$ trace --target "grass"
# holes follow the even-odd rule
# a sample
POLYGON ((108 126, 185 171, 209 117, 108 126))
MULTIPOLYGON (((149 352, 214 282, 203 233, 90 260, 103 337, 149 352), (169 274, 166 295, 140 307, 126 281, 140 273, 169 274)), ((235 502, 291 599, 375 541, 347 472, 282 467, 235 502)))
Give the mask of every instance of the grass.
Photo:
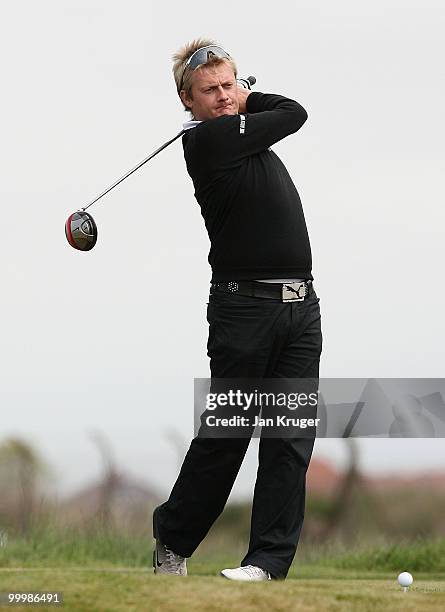
POLYGON ((331 558, 326 558, 325 562, 339 568, 370 570, 377 568, 381 570, 395 570, 399 568, 408 568, 412 572, 432 572, 441 573, 445 572, 445 538, 426 541, 420 541, 401 544, 396 544, 375 548, 369 548, 359 551, 341 555, 331 558))
POLYGON ((6 546, 0 548, 0 567, 13 567, 18 565, 22 567, 93 564, 97 565, 112 566, 117 564, 128 567, 145 567, 151 565, 152 553, 152 538, 150 534, 145 537, 128 536, 98 529, 90 532, 83 530, 65 528, 61 530, 49 527, 33 530, 27 537, 9 538, 6 546))
MULTIPOLYGON (((383 575, 378 578, 352 578, 344 571, 341 579, 324 577, 303 578, 252 584, 234 583, 215 576, 191 575, 187 579, 157 576, 144 569, 96 569, 85 567, 81 568, 23 569, 0 569, 0 590, 31 591, 57 590, 62 592, 64 600, 63 608, 75 612, 137 611, 158 612, 225 612, 232 609, 244 612, 271 611, 303 611, 307 612, 338 611, 354 611, 375 612, 379 610, 428 612, 443 610, 445 603, 445 582, 428 580, 418 577, 408 593, 404 593, 397 585, 393 575, 383 575)), ((21 605, 14 609, 30 610, 21 605)))
MULTIPOLYGON (((426 612, 445 609, 445 539, 413 542, 405 545, 382 545, 371 548, 347 552, 324 548, 314 552, 309 561, 301 562, 304 556, 299 554, 289 573, 287 580, 253 584, 232 583, 218 576, 220 568, 237 566, 240 557, 219 553, 218 558, 206 549, 200 550, 188 561, 189 575, 187 579, 153 575, 151 565, 152 540, 150 535, 137 538, 98 530, 89 534, 71 529, 62 531, 47 528, 35 530, 28 538, 10 538, 0 550, 0 591, 62 591, 64 598, 63 609, 82 612, 132 611, 145 612, 221 612, 234 609, 244 612, 257 611, 364 611, 375 612, 379 610, 426 612), (396 583, 397 574, 405 569, 414 573, 415 583, 405 594, 396 583)), ((13 606, 17 610, 29 608, 13 606)), ((39 606, 39 610, 52 608, 39 606)))
MULTIPOLYGON (((152 542, 151 534, 143 535, 138 537, 97 529, 89 531, 66 528, 62 530, 49 527, 35 528, 27 537, 10 537, 5 546, 0 546, 0 568, 20 566, 25 567, 64 565, 89 565, 137 567, 141 568, 151 566, 152 542)), ((445 573, 445 537, 394 544, 380 543, 376 546, 363 546, 352 551, 345 547, 331 546, 319 547, 310 551, 307 543, 300 548, 297 559, 306 566, 319 566, 354 571, 395 571, 405 568, 418 572, 445 573)), ((217 562, 234 562, 234 556, 241 554, 241 550, 221 546, 219 544, 213 547, 213 551, 217 551, 217 562)), ((197 558, 206 563, 211 563, 215 556, 207 544, 205 548, 200 547, 192 561, 197 558)))

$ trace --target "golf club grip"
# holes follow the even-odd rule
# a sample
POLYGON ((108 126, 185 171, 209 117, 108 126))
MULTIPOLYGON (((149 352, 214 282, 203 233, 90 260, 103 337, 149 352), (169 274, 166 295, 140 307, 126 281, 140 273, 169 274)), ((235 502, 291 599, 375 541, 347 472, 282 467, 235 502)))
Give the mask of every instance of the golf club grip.
POLYGON ((256 78, 254 76, 250 76, 246 78, 247 79, 241 78, 237 79, 237 83, 243 87, 250 90, 252 85, 253 86, 256 82, 256 78))
POLYGON ((124 180, 146 163, 161 151, 182 135, 186 130, 181 130, 177 135, 162 145, 156 150, 138 164, 115 182, 92 201, 86 206, 80 209, 84 211, 91 206, 105 195, 124 180))

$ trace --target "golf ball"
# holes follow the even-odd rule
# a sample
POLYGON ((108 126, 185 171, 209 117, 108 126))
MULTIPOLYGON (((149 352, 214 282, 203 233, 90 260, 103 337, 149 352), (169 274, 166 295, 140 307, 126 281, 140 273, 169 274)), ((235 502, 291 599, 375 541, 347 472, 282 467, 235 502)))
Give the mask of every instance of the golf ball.
POLYGON ((399 574, 398 579, 400 586, 404 587, 408 587, 413 583, 413 579, 412 575, 408 572, 403 572, 399 574))

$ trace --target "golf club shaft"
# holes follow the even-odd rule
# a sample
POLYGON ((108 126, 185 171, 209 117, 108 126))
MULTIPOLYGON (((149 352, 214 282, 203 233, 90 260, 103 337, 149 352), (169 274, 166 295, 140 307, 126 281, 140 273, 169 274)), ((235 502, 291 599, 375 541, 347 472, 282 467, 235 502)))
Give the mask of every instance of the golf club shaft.
POLYGON ((164 144, 152 153, 133 168, 115 182, 92 201, 86 206, 80 209, 84 211, 91 206, 105 195, 124 180, 151 159, 183 134, 185 131, 184 129, 173 138, 164 144))
MULTIPOLYGON (((80 209, 84 211, 95 203, 119 184, 129 176, 137 170, 161 151, 173 142, 183 134, 187 130, 181 130, 176 136, 164 144, 134 167, 105 190, 85 207, 80 209)), ((237 79, 237 82, 242 86, 248 89, 250 89, 252 85, 256 83, 256 79, 253 75, 246 78, 248 79, 237 79)))

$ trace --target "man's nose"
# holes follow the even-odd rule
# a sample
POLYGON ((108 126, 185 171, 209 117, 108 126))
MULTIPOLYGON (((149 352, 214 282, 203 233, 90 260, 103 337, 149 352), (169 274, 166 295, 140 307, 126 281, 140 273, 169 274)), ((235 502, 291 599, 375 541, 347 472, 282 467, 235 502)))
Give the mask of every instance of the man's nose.
POLYGON ((219 87, 218 85, 217 94, 219 98, 227 99, 228 95, 225 91, 223 86, 221 84, 219 87))

